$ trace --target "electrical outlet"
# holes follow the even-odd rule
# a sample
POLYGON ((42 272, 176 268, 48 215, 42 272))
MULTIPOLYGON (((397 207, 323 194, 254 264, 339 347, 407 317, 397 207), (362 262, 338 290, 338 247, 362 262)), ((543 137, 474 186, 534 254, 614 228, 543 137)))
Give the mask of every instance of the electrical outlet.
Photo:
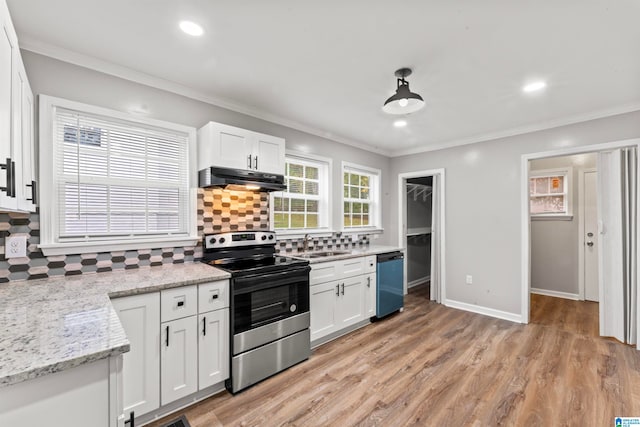
POLYGON ((27 236, 6 236, 5 239, 5 258, 13 258, 26 257, 27 247, 27 236))
POLYGON ((467 285, 471 285, 473 283, 473 279, 471 275, 466 275, 466 283, 467 285))

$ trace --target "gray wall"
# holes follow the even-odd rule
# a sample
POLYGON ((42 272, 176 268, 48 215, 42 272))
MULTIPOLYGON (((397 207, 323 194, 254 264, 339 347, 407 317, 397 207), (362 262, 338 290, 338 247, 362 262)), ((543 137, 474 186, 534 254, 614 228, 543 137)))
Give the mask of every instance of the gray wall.
MULTIPOLYGON (((531 133, 448 149, 399 157, 391 160, 391 177, 397 187, 397 174, 445 167, 446 181, 445 193, 446 197, 446 298, 452 300, 516 314, 521 314, 521 229, 520 194, 521 156, 525 154, 640 137, 640 112, 635 112, 531 133), (465 285, 465 274, 473 275, 473 285, 465 285)), ((393 242, 399 242, 395 226, 388 231, 393 242)), ((390 223, 397 224, 397 211, 392 209, 390 223)))
POLYGON ((571 181, 571 188, 573 200, 573 216, 572 220, 532 219, 531 224, 531 287, 541 289, 568 293, 577 295, 579 291, 578 274, 578 253, 580 236, 579 225, 579 207, 581 202, 579 192, 579 174, 581 169, 596 167, 596 153, 589 154, 549 158, 530 161, 530 171, 539 170, 572 167, 573 173, 571 181))
MULTIPOLYGON (((169 92, 95 71, 31 52, 23 50, 22 55, 26 69, 34 94, 44 94, 127 112, 132 108, 143 106, 148 112, 148 117, 199 128, 209 121, 214 121, 267 134, 285 138, 287 148, 328 157, 333 159, 333 170, 332 177, 333 193, 332 225, 335 230, 341 229, 340 207, 342 190, 341 162, 346 161, 380 169, 382 173, 382 227, 389 229, 389 212, 393 199, 388 184, 389 158, 330 140, 222 108, 169 92)), ((386 243, 385 235, 383 235, 373 243, 386 243)))

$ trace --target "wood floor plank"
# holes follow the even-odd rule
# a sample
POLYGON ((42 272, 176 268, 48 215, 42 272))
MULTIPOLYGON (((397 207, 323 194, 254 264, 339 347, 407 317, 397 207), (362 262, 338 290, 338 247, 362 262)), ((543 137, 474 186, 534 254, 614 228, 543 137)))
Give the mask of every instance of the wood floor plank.
POLYGON ((405 301, 405 310, 315 349, 310 359, 234 396, 223 392, 170 417, 150 424, 156 427, 184 413, 193 427, 224 426, 489 426, 612 425, 613 416, 640 416, 640 354, 635 348, 597 337, 597 304, 576 305, 558 301, 532 298, 531 324, 524 325, 448 308, 429 301, 426 289, 412 289, 405 301))

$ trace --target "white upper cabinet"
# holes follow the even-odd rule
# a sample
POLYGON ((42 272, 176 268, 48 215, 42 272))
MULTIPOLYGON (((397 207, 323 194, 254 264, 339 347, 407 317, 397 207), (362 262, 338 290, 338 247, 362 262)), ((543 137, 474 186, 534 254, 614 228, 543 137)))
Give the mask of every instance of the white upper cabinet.
POLYGON ((35 152, 34 143, 34 109, 33 96, 21 58, 16 34, 12 24, 5 0, 0 0, 0 166, 0 210, 19 211, 35 211, 34 183, 35 179, 34 156, 35 152))
POLYGON ((285 139, 271 136, 214 122, 210 122, 198 130, 198 170, 213 166, 256 171, 283 175, 285 171, 285 139))

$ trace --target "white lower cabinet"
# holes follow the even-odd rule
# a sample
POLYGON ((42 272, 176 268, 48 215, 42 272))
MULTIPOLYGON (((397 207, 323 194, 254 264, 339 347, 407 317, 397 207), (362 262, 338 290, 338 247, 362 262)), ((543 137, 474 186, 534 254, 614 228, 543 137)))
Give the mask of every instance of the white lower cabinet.
POLYGON ((225 308, 198 315, 198 391, 218 383, 228 378, 229 374, 229 308, 225 308))
POLYGON ((375 316, 376 298, 376 289, 375 256, 366 257, 312 264, 310 276, 310 293, 311 341, 313 342, 322 338, 375 316))
POLYGON ((112 303, 118 315, 130 343, 130 351, 123 355, 123 363, 122 374, 123 382, 122 389, 123 407, 124 413, 129 414, 132 410, 137 417, 160 407, 160 296, 157 292, 113 299, 112 303))
POLYGON ((197 316, 190 316, 185 318, 178 319, 162 324, 161 367, 161 377, 160 390, 161 404, 164 405, 198 391, 198 361, 197 316))

